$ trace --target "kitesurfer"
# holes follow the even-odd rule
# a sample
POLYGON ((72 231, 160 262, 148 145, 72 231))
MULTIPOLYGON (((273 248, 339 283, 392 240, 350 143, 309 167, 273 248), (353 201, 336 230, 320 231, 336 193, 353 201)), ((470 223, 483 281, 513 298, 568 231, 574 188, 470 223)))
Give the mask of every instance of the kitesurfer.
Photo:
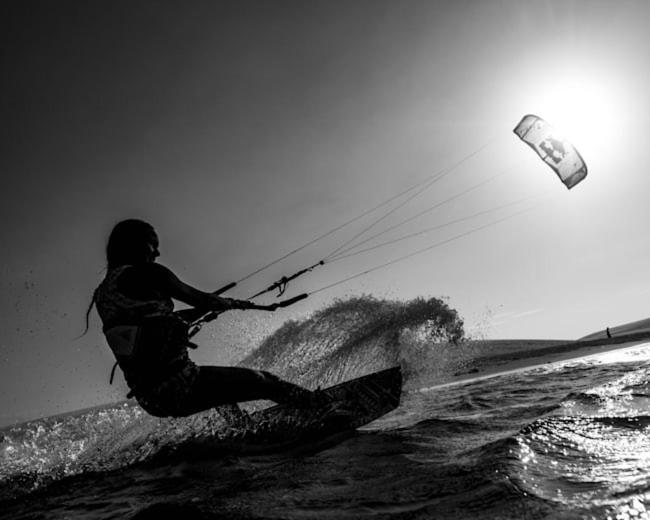
POLYGON ((244 310, 258 307, 248 301, 225 298, 195 288, 183 282, 168 268, 155 262, 159 254, 158 236, 151 225, 137 218, 119 222, 112 230, 106 247, 107 271, 105 278, 94 292, 93 301, 102 320, 104 334, 130 389, 129 397, 135 397, 144 410, 157 417, 186 416, 205 410, 235 403, 261 399, 302 407, 312 406, 323 398, 320 391, 313 392, 279 378, 269 372, 238 367, 210 366, 197 366, 188 355, 188 348, 197 347, 188 340, 188 324, 210 311, 244 310), (191 308, 175 312, 173 299, 188 304, 191 308))

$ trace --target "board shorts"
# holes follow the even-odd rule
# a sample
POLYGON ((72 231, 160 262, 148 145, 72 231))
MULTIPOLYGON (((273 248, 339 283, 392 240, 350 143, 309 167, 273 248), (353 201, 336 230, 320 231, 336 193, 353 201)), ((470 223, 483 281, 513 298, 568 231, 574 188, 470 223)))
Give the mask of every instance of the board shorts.
POLYGON ((158 417, 180 417, 189 415, 193 412, 187 412, 192 408, 191 403, 194 388, 199 372, 199 367, 191 361, 188 360, 183 367, 172 375, 167 377, 164 381, 153 388, 141 394, 136 394, 136 399, 142 408, 151 415, 158 417))

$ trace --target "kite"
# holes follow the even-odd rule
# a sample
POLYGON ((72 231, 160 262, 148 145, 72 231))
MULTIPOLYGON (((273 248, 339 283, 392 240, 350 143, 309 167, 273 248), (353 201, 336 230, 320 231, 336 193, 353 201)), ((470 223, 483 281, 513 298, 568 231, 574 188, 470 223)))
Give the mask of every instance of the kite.
POLYGON ((551 125, 539 117, 530 114, 523 117, 513 131, 518 137, 532 148, 539 156, 557 175, 569 190, 583 180, 587 175, 587 167, 583 159, 574 146, 556 132, 551 125))

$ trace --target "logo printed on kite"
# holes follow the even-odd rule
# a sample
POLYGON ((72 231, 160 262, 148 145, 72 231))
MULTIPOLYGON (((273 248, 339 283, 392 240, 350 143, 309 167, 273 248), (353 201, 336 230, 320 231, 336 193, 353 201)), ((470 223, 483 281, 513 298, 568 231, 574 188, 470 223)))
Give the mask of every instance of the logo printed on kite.
POLYGON ((540 143, 540 148, 557 164, 561 162, 566 156, 566 151, 562 141, 554 138, 548 138, 540 143))

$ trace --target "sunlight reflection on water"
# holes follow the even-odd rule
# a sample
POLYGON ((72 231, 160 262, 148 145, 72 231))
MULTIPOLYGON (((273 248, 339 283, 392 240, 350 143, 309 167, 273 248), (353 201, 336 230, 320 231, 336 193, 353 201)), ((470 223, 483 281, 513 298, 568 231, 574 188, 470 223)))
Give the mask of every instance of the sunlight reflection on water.
POLYGON ((650 343, 594 355, 567 363, 567 367, 577 363, 607 367, 622 363, 639 363, 639 369, 623 373, 617 378, 569 396, 552 415, 540 419, 529 425, 516 436, 516 444, 510 451, 522 489, 544 499, 592 512, 599 518, 620 519, 650 519, 646 504, 650 496, 650 477, 647 470, 650 465, 650 388, 647 383, 650 343))

